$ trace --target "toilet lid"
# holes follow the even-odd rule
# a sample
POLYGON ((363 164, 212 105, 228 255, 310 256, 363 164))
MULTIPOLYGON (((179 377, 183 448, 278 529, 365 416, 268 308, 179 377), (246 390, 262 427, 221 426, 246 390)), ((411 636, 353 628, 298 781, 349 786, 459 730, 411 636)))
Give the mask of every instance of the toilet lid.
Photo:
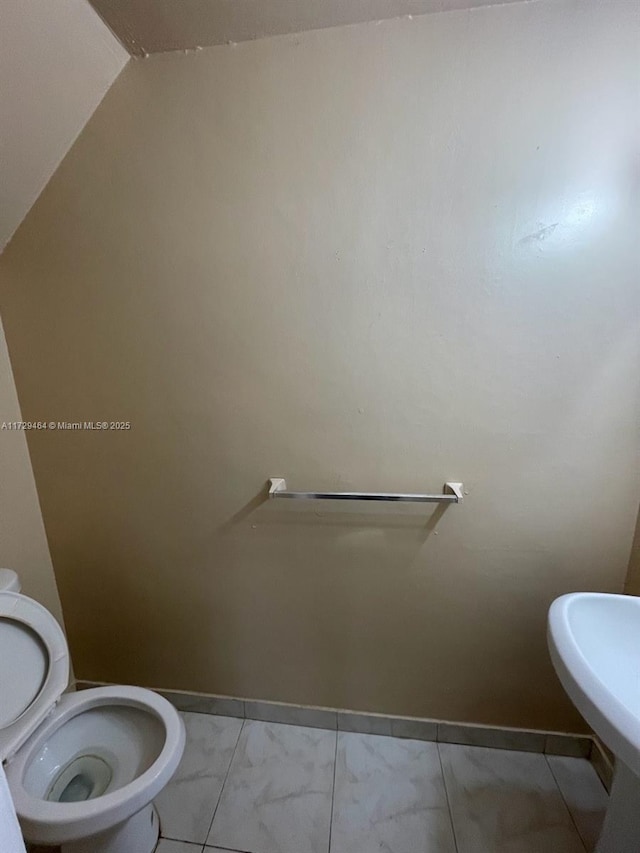
POLYGON ((42 605, 23 595, 11 592, 0 592, 0 762, 12 756, 41 723, 67 686, 69 671, 69 655, 65 636, 57 621, 42 605))

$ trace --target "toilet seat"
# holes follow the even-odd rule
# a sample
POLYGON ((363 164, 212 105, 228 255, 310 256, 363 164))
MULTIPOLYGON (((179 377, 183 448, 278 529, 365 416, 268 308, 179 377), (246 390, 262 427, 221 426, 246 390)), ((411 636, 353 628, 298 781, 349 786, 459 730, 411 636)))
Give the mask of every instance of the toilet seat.
POLYGON ((16 592, 1 591, 0 598, 0 762, 4 768, 16 812, 26 839, 39 844, 61 846, 64 853, 153 853, 159 833, 158 816, 152 801, 174 774, 185 748, 185 725, 174 707, 157 693, 139 687, 105 686, 63 695, 69 679, 69 654, 65 636, 54 617, 38 603, 16 592))
POLYGON ((40 725, 53 708, 68 685, 69 671, 69 654, 65 636, 56 619, 41 605, 26 596, 13 592, 0 592, 0 645, 2 649, 0 662, 0 763, 11 758, 40 725))
POLYGON ((119 821, 124 821, 153 799, 167 783, 175 771, 184 747, 184 725, 173 707, 161 696, 143 688, 126 686, 108 687, 104 686, 67 694, 60 701, 52 714, 24 745, 7 766, 6 771, 15 806, 26 836, 38 843, 54 845, 103 831, 119 821), (163 729, 163 745, 158 754, 146 769, 128 783, 93 799, 77 802, 60 802, 50 801, 29 791, 25 783, 29 767, 37 758, 38 754, 57 731, 81 715, 101 707, 107 709, 116 707, 138 709, 155 718, 163 729))

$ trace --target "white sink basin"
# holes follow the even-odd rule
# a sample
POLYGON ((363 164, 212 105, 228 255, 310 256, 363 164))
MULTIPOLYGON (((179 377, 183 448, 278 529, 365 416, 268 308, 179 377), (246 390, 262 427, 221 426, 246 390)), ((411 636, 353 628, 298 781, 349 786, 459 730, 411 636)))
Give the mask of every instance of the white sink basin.
POLYGON ((576 593, 563 596, 554 601, 549 611, 548 638, 551 657, 562 684, 575 705, 596 733, 636 774, 640 776, 640 598, 630 596, 594 593, 576 593))
POLYGON ((640 597, 599 593, 575 593, 562 596, 552 603, 548 618, 548 644, 554 666, 562 684, 575 705, 594 731, 616 756, 616 770, 607 817, 596 853, 639 853, 640 843, 640 597))

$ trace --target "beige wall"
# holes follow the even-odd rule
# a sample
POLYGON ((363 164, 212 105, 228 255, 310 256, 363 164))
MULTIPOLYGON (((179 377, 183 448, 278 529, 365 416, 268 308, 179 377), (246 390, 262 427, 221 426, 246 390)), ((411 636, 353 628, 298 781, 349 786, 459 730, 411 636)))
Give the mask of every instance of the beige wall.
POLYGON ((0 35, 0 245, 2 250, 53 173, 88 119, 128 59, 128 54, 85 0, 2 0, 0 35))
POLYGON ((24 431, 7 428, 7 424, 22 421, 3 330, 0 324, 0 566, 19 572, 24 592, 41 602, 62 624, 62 614, 36 489, 24 431))
POLYGON ((637 521, 628 569, 625 586, 625 593, 633 595, 640 596, 640 512, 637 521))
POLYGON ((541 1, 314 32, 129 63, 0 260, 0 300, 24 414, 31 419, 132 421, 130 432, 37 431, 28 437, 79 677, 491 723, 573 729, 582 725, 554 676, 545 645, 545 611, 555 595, 575 589, 622 589, 638 505, 638 314, 635 159, 637 19, 630 3, 541 1), (437 491, 446 479, 463 480, 470 494, 459 508, 260 503, 262 486, 271 475, 285 476, 293 488, 437 491))

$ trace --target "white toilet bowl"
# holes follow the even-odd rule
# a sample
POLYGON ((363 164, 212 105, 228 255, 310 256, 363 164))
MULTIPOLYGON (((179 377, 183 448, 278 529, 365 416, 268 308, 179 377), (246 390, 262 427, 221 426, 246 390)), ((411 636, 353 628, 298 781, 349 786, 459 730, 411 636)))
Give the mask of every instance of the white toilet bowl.
POLYGON ((54 618, 42 606, 20 594, 0 592, 0 683, 4 686, 0 696, 0 759, 4 761, 9 787, 25 838, 37 844, 61 845, 63 853, 152 853, 159 835, 158 819, 152 801, 173 775, 184 751, 184 725, 174 706, 158 695, 142 688, 121 686, 96 688, 60 697, 68 679, 68 654, 64 635, 54 618))

